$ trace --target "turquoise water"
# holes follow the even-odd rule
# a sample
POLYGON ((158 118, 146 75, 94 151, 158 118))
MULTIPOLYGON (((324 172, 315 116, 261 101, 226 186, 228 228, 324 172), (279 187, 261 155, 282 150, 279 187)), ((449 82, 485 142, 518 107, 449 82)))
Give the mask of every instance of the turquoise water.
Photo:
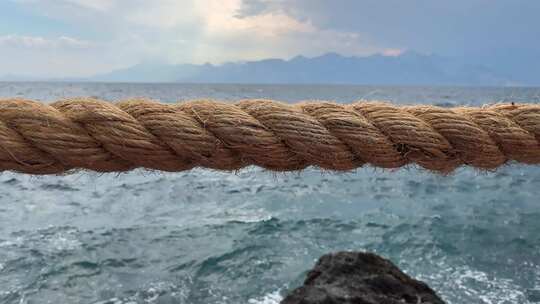
MULTIPOLYGON (((0 303, 239 303, 260 304, 278 303, 285 291, 300 285, 306 272, 320 255, 334 250, 370 250, 391 259, 409 274, 427 282, 450 303, 540 303, 540 167, 510 164, 494 172, 482 172, 463 167, 450 177, 435 175, 413 167, 392 171, 367 167, 345 174, 308 170, 298 173, 277 174, 254 168, 228 173, 200 169, 173 174, 138 170, 123 174, 101 174, 82 172, 65 176, 34 177, 7 172, 0 174, 0 303)), ((183 85, 0 83, 0 97, 17 96, 49 101, 68 96, 95 96, 109 100, 135 96, 155 97, 163 101, 208 97, 230 100, 254 97, 272 98, 291 102, 306 99, 325 99, 348 102, 361 98, 390 100, 396 103, 475 104, 496 101, 518 101, 540 102, 540 88, 430 88, 408 87, 183 85)))

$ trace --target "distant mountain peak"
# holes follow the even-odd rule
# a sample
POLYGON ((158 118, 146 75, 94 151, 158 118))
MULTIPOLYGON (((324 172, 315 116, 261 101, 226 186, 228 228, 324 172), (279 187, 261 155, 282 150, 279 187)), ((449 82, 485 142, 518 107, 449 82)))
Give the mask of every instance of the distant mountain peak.
POLYGON ((339 59, 346 58, 346 57, 342 55, 335 52, 330 52, 326 53, 317 57, 311 58, 314 59, 339 59))
POLYGON ((298 55, 294 57, 289 60, 290 61, 300 61, 306 60, 310 59, 302 55, 298 55))

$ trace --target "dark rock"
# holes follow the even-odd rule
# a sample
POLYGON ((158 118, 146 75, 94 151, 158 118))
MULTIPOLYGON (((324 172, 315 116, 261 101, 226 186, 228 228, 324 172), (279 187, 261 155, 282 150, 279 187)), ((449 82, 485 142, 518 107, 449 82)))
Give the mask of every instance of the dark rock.
POLYGON ((352 252, 339 252, 322 256, 314 267, 308 274, 303 286, 293 290, 280 304, 402 304, 406 303, 415 304, 445 304, 428 285, 410 277, 404 273, 391 262, 372 253, 352 252))

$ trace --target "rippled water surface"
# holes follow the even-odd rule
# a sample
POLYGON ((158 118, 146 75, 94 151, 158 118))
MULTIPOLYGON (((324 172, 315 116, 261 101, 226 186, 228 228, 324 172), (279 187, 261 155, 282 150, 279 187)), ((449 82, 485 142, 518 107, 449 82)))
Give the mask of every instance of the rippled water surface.
MULTIPOLYGON (((540 167, 511 164, 493 172, 481 172, 463 167, 451 176, 439 176, 412 167, 394 171, 366 167, 345 175, 308 169, 299 173, 276 174, 250 167, 234 174, 201 169, 172 174, 138 170, 123 174, 100 174, 84 172, 63 176, 33 177, 9 172, 0 174, 0 303, 240 303, 261 304, 278 303, 285 291, 300 285, 306 272, 320 255, 335 250, 370 250, 389 258, 410 274, 428 283, 450 303, 540 303, 540 167)), ((262 97, 292 102, 307 99, 323 99, 347 102, 362 98, 390 100, 397 103, 460 104, 478 104, 496 101, 540 102, 540 88, 418 88, 343 86, 272 86, 141 84, 94 84, 0 83, 0 97, 22 97, 50 101, 69 96, 94 96, 109 100, 138 96, 152 97, 164 101, 209 97, 227 100, 262 97)))

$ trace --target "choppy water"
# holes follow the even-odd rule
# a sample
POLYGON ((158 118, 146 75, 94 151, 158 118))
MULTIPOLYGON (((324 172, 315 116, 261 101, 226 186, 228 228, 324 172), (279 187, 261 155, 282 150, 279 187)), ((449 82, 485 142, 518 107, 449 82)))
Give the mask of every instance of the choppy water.
MULTIPOLYGON (((261 304, 278 303, 283 293, 301 283, 306 272, 320 255, 334 250, 370 250, 389 258, 410 274, 427 282, 450 303, 540 303, 540 167, 511 165, 494 172, 482 172, 463 168, 451 176, 443 177, 412 168, 390 171, 368 168, 345 174, 323 173, 311 169, 300 173, 274 174, 253 167, 233 174, 200 169, 176 174, 139 171, 122 174, 79 173, 66 176, 34 177, 12 173, 0 173, 0 303, 238 303, 261 304)), ((86 84, 0 83, 0 96, 18 96, 49 101, 68 96, 92 95, 111 100, 135 96, 153 97, 165 101, 206 97, 232 100, 241 98, 262 97, 291 101, 307 99, 329 99, 346 102, 361 98, 390 100, 401 103, 475 104, 493 101, 519 101, 540 102, 540 89, 508 88, 414 88, 345 86, 283 86, 86 84)))

